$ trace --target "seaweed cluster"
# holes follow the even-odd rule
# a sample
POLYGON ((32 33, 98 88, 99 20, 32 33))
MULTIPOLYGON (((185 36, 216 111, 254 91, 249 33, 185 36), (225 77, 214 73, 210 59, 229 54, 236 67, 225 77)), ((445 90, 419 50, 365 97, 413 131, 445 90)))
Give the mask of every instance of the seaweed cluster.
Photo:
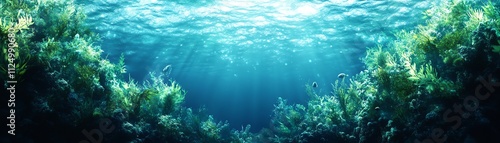
MULTIPOLYGON (((470 133, 476 131, 473 127, 485 122, 496 122, 496 112, 488 109, 498 109, 499 98, 494 96, 466 115, 461 113, 452 113, 470 122, 461 121, 462 128, 449 127, 451 123, 446 119, 453 109, 462 108, 464 96, 475 93, 476 85, 484 83, 483 77, 488 77, 489 82, 499 81, 500 47, 498 36, 500 25, 500 12, 497 3, 489 2, 480 7, 475 7, 469 2, 458 0, 443 0, 424 13, 427 20, 426 24, 417 27, 411 31, 402 31, 395 34, 397 39, 387 44, 368 49, 363 61, 367 69, 354 76, 333 81, 331 95, 317 95, 310 85, 306 85, 306 91, 310 98, 306 105, 297 104, 289 105, 285 99, 279 98, 272 115, 271 126, 257 133, 250 133, 250 124, 240 130, 229 129, 227 122, 216 121, 213 116, 205 114, 203 107, 197 111, 182 106, 186 93, 176 81, 166 81, 154 73, 150 73, 151 78, 142 83, 123 77, 126 72, 124 55, 115 63, 103 57, 101 48, 94 43, 99 43, 99 36, 91 31, 84 25, 85 15, 80 7, 72 1, 41 0, 37 1, 19 1, 1 0, 0 8, 0 38, 2 49, 0 64, 5 65, 13 59, 9 58, 5 47, 8 43, 9 29, 14 29, 18 45, 15 57, 19 93, 18 112, 23 119, 19 124, 20 128, 18 135, 24 140, 58 142, 77 142, 88 138, 83 131, 100 127, 99 121, 105 119, 116 128, 111 132, 105 132, 103 141, 110 142, 232 142, 237 143, 260 142, 411 142, 424 139, 436 133, 432 128, 446 129, 447 141, 454 142, 463 142, 466 136, 476 139, 481 138, 470 133), (51 128, 51 132, 44 131, 51 128)), ((6 81, 7 70, 0 67, 2 81, 6 81)), ((21 138, 0 140, 14 142, 21 138)), ((499 126, 493 126, 494 130, 499 130, 499 126)))
MULTIPOLYGON (((55 142, 74 142, 83 141, 89 138, 83 131, 94 128, 101 119, 109 119, 116 129, 105 137, 103 141, 122 142, 168 141, 173 142, 203 141, 218 142, 230 139, 231 130, 229 130, 227 122, 218 122, 211 116, 205 114, 202 110, 194 113, 191 109, 182 106, 186 93, 176 81, 165 81, 154 73, 150 74, 152 78, 140 84, 132 79, 125 79, 125 59, 123 54, 115 64, 102 56, 103 51, 95 43, 101 42, 99 36, 91 31, 83 23, 86 17, 82 9, 71 0, 65 1, 52 0, 42 1, 19 1, 1 0, 0 5, 0 38, 3 51, 1 55, 0 64, 6 65, 11 60, 15 60, 16 66, 16 78, 19 82, 18 89, 18 108, 20 116, 25 120, 21 121, 18 134, 24 140, 41 140, 55 142), (15 59, 9 59, 6 49, 10 29, 15 31, 15 38, 18 44, 15 53, 15 59), (51 132, 45 132, 46 129, 52 129, 51 132)), ((249 136, 248 129, 240 131, 233 131, 235 137, 249 136)), ((7 81, 7 70, 2 66, 1 81, 7 81)), ((10 140, 2 138, 1 140, 9 142, 18 142, 17 138, 10 140)))
MULTIPOLYGON (((498 79, 499 64, 498 55, 499 12, 497 3, 490 2, 485 3, 480 7, 475 7, 471 2, 456 0, 451 1, 443 0, 424 13, 427 20, 426 25, 420 25, 414 30, 395 33, 397 39, 387 44, 368 49, 364 61, 366 69, 346 82, 343 78, 334 82, 332 94, 320 96, 315 94, 311 88, 306 85, 306 91, 312 97, 305 108, 300 105, 284 105, 283 99, 279 99, 278 105, 273 119, 274 127, 275 137, 270 139, 274 142, 411 142, 424 139, 435 133, 432 129, 449 125, 449 114, 443 114, 447 108, 462 108, 462 103, 464 96, 475 93, 474 85, 481 84, 477 81, 478 77, 494 74, 490 79, 494 81, 498 79), (293 118, 298 112, 300 119, 293 118)), ((449 132, 443 132, 451 142, 463 142, 472 129, 478 120, 494 120, 492 116, 485 115, 495 111, 479 109, 472 113, 475 117, 463 128, 457 129, 451 128, 449 132)), ((484 104, 485 108, 497 108, 498 100, 496 98, 484 104)))

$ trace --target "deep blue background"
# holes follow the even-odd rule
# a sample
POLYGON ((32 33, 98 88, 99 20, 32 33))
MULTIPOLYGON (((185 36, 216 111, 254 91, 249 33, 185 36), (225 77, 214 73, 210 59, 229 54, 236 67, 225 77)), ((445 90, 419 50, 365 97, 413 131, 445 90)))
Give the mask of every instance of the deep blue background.
POLYGON ((292 104, 305 104, 308 98, 305 92, 305 85, 316 81, 320 86, 314 90, 321 95, 329 94, 331 90, 331 83, 335 82, 339 73, 354 75, 364 68, 360 59, 364 57, 366 48, 385 43, 391 39, 393 33, 402 29, 411 29, 422 22, 422 11, 432 5, 432 1, 378 1, 374 2, 358 1, 308 1, 288 0, 276 1, 266 0, 244 1, 232 0, 191 2, 187 1, 148 1, 144 0, 126 1, 103 1, 96 0, 82 2, 88 15, 88 24, 103 37, 101 45, 105 52, 104 55, 115 62, 121 53, 125 53, 128 74, 134 79, 140 81, 147 80, 149 72, 159 72, 167 65, 173 66, 170 78, 177 81, 187 92, 185 106, 196 109, 205 105, 208 113, 213 115, 216 120, 228 120, 232 127, 238 129, 247 124, 252 124, 252 131, 257 131, 269 125, 271 114, 278 97, 282 97, 292 104))

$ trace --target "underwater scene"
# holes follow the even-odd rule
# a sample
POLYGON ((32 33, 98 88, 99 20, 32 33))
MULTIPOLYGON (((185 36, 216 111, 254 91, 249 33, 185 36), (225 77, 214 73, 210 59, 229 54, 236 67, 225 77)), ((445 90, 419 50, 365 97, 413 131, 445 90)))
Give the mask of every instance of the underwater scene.
POLYGON ((351 0, 41 0, 0 0, 0 79, 2 83, 1 98, 1 143, 265 143, 500 143, 500 0, 397 0, 375 1, 351 0))

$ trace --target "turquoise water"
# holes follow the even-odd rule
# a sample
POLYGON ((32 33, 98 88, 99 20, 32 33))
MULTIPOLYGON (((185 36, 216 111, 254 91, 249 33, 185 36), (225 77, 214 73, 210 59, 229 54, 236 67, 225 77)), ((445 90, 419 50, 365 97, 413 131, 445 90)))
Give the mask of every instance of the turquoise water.
POLYGON ((207 113, 213 115, 216 120, 228 120, 232 127, 237 129, 251 123, 253 132, 269 126, 270 116, 279 96, 291 103, 305 104, 308 98, 305 92, 305 85, 316 81, 319 86, 314 90, 321 95, 330 94, 332 84, 340 73, 354 75, 365 69, 360 58, 364 57, 366 48, 386 43, 393 39, 393 33, 405 29, 412 30, 417 24, 424 24, 422 12, 432 6, 432 1, 411 1, 407 0, 387 1, 360 1, 350 0, 312 1, 282 0, 276 1, 266 0, 244 1, 240 0, 194 1, 183 0, 177 1, 142 0, 128 1, 101 1, 97 0, 90 2, 80 2, 88 15, 88 24, 103 38, 100 44, 108 59, 116 61, 122 52, 125 56, 127 71, 131 78, 141 81, 149 78, 148 72, 160 73, 165 66, 169 65, 173 68, 168 77, 177 81, 187 92, 185 106, 195 108, 206 107, 207 113))
POLYGON ((500 7, 497 0, 469 1, 465 0, 413 1, 226 1, 219 0, 203 1, 171 1, 49 0, 25 1, 0 0, 0 57, 3 87, 0 94, 9 105, 0 111, 5 118, 7 134, 0 135, 0 143, 63 142, 113 142, 148 143, 152 142, 233 143, 308 142, 312 143, 353 142, 460 142, 467 143, 500 142, 499 90, 500 84, 500 7))

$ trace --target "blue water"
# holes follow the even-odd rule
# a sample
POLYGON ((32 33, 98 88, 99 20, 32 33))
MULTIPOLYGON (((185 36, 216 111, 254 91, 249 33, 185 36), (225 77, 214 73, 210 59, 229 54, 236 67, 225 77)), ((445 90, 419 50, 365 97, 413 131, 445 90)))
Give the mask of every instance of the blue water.
POLYGON ((179 83, 187 92, 184 106, 193 108, 206 107, 208 114, 212 114, 216 120, 223 121, 228 120, 232 127, 238 129, 247 124, 252 124, 252 132, 269 126, 271 114, 278 97, 282 97, 292 104, 298 103, 305 104, 308 98, 305 92, 305 85, 316 81, 319 86, 314 90, 322 95, 331 93, 331 84, 336 80, 339 73, 354 75, 364 69, 363 64, 360 58, 364 57, 366 48, 385 43, 392 39, 393 33, 405 29, 410 30, 417 25, 423 23, 422 11, 432 6, 432 1, 412 1, 408 0, 382 1, 333 0, 329 1, 271 0, 214 0, 208 1, 182 0, 172 1, 150 0, 113 1, 96 0, 82 2, 88 17, 88 23, 102 38, 100 45, 105 50, 104 56, 116 62, 121 53, 125 53, 127 71, 131 78, 140 81, 147 80, 150 72, 160 72, 166 65, 171 65, 172 71, 169 77, 179 83))

